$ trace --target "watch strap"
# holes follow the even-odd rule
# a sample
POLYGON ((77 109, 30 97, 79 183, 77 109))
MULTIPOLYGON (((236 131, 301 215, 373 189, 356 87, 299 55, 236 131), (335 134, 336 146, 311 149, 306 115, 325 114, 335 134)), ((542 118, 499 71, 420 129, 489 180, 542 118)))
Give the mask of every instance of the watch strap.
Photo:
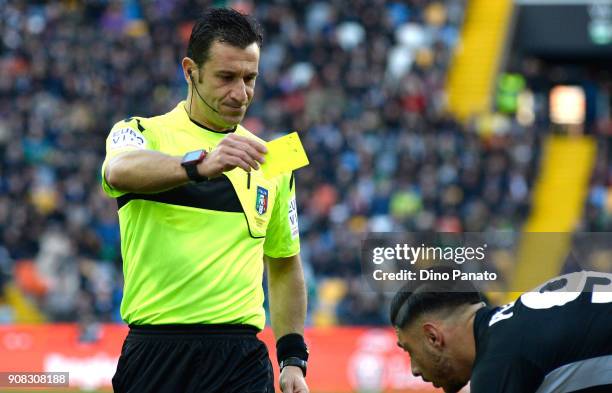
POLYGON ((302 371, 304 377, 306 377, 307 367, 307 361, 304 360, 296 357, 290 357, 286 359, 285 359, 280 362, 280 370, 282 371, 284 367, 289 366, 294 366, 299 367, 302 371))
POLYGON ((209 179, 205 176, 200 175, 197 169, 197 162, 192 164, 183 165, 189 178, 189 179, 195 182, 201 182, 209 179))

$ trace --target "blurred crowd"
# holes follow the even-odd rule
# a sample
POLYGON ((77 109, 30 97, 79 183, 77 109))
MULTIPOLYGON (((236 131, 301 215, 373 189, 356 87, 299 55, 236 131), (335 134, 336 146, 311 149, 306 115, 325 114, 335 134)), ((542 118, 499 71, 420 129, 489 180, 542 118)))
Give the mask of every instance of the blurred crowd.
POLYGON ((612 163, 609 158, 612 157, 612 126, 609 133, 598 137, 598 153, 592 178, 582 225, 582 230, 592 232, 612 232, 612 163))
MULTIPOLYGON (((538 135, 512 123, 502 133, 482 135, 473 128, 460 126, 446 111, 445 76, 462 21, 465 0, 349 1, 312 2, 301 0, 210 2, 178 0, 118 1, 0 2, 0 287, 15 283, 28 293, 51 321, 119 321, 122 278, 116 203, 101 192, 99 170, 104 154, 104 141, 113 123, 131 115, 149 116, 167 112, 187 94, 180 66, 194 16, 207 5, 228 5, 256 16, 265 30, 256 95, 243 124, 267 140, 287 131, 299 131, 312 164, 296 173, 303 259, 311 288, 311 312, 318 307, 317 283, 332 277, 349 283, 337 306, 337 321, 350 324, 386 324, 378 295, 363 293, 358 287, 360 241, 370 232, 409 231, 478 231, 518 229, 528 211, 532 178, 538 155, 538 135)), ((0 320, 11 321, 11 312, 5 310, 0 320)))

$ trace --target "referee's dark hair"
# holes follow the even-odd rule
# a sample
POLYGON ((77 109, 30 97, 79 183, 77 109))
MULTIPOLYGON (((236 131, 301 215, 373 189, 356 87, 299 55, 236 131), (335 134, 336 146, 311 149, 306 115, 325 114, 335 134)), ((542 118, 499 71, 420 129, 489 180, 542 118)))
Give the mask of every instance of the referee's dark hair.
POLYGON ((199 68, 208 60, 210 46, 216 41, 222 42, 243 49, 255 42, 261 48, 263 40, 263 35, 261 27, 255 19, 230 8, 209 8, 196 21, 192 29, 187 49, 187 57, 192 58, 199 68))
MULTIPOLYGON (((404 328, 421 315, 431 312, 437 312, 445 310, 451 311, 458 306, 475 304, 486 301, 470 281, 452 280, 425 280, 414 282, 409 282, 400 289, 395 295, 391 302, 390 309, 390 319, 393 326, 400 329, 404 328)), ((449 266, 435 266, 428 269, 436 273, 448 273, 452 276, 453 268, 449 266)))

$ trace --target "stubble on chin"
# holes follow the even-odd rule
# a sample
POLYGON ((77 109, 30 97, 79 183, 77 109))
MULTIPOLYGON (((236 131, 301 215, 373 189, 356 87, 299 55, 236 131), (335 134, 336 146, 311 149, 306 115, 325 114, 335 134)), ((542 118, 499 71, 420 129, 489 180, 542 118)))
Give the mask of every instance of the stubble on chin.
MULTIPOLYGON (((463 381, 459 382, 458 380, 459 378, 454 379, 456 380, 447 381, 447 386, 443 386, 444 393, 457 393, 464 387, 465 387, 468 381, 463 382, 463 381)), ((448 359, 441 358, 439 360, 441 367, 442 372, 441 375, 449 376, 456 375, 455 371, 448 360, 448 359)))
POLYGON ((444 387, 443 389, 445 393, 457 393, 467 385, 467 382, 463 383, 454 383, 449 387, 444 387))

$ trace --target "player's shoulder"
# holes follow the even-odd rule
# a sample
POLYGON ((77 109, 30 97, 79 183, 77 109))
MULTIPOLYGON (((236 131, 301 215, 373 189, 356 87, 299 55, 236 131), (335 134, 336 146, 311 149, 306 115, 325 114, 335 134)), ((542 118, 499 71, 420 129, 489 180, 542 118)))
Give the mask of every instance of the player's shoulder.
MULTIPOLYGON (((502 376, 511 377, 525 373, 523 369, 524 364, 531 364, 529 349, 525 346, 528 327, 520 325, 513 317, 514 302, 509 304, 499 307, 481 309, 476 316, 474 329, 476 342, 476 357, 472 372, 472 382, 478 389, 474 392, 499 391, 494 389, 490 390, 483 389, 483 387, 494 388, 502 376)), ((501 384, 498 389, 503 388, 501 384)))
POLYGON ((474 331, 480 357, 499 356, 510 357, 519 356, 522 349, 521 342, 524 338, 525 330, 517 321, 513 312, 514 306, 514 302, 504 306, 491 308, 486 307, 479 310, 475 318, 474 325, 474 331))

